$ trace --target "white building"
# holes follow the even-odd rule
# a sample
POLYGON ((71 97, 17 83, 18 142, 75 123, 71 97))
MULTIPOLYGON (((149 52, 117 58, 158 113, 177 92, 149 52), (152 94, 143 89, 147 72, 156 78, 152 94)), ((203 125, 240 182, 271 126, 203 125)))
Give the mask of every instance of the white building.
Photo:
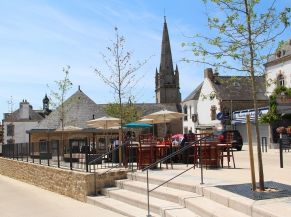
POLYGON ((291 87, 291 39, 289 39, 289 41, 284 44, 275 54, 270 57, 268 61, 265 65, 265 72, 267 84, 266 92, 267 90, 267 95, 270 96, 275 88, 279 85, 282 86, 291 87))
POLYGON ((189 95, 189 96, 185 98, 181 104, 182 106, 182 110, 185 115, 183 119, 183 133, 187 133, 190 131, 195 132, 196 127, 198 124, 197 105, 200 94, 202 83, 189 95))
MULTIPOLYGON (((195 132, 211 131, 215 129, 231 128, 231 115, 233 111, 253 108, 253 102, 251 88, 251 81, 249 76, 221 76, 217 73, 213 73, 212 69, 210 68, 204 70, 204 80, 182 103, 182 108, 185 114, 187 114, 187 118, 184 119, 183 124, 184 133, 191 129, 195 132), (195 113, 195 122, 192 121, 190 117, 192 117, 195 113)), ((256 79, 258 93, 257 97, 258 107, 263 107, 268 105, 268 99, 265 95, 265 78, 259 75, 256 79)))
POLYGON ((43 116, 36 111, 33 110, 31 105, 25 100, 23 100, 20 104, 19 109, 18 109, 14 112, 10 114, 5 114, 5 116, 3 122, 3 142, 4 144, 19 143, 24 143, 29 142, 29 136, 26 132, 26 131, 34 128, 38 125, 39 121, 43 119, 43 116))

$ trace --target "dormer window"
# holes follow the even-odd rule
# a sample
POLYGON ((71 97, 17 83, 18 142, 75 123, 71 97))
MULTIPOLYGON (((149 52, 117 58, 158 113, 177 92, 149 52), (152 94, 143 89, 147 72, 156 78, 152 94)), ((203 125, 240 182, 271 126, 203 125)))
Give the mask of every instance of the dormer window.
POLYGON ((277 82, 278 86, 284 86, 285 84, 284 80, 284 76, 281 74, 279 74, 277 78, 277 82))

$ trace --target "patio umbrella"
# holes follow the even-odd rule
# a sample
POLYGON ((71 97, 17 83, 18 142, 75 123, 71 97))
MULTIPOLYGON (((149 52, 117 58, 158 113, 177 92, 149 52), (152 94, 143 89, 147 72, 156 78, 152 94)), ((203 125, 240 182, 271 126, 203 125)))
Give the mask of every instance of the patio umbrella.
POLYGON ((174 139, 179 139, 177 140, 182 139, 183 139, 184 135, 182 134, 174 134, 174 136, 173 134, 171 138, 174 139))
MULTIPOLYGON (((171 121, 168 119, 164 120, 160 119, 153 119, 147 118, 143 118, 137 121, 137 122, 150 124, 155 125, 153 124, 158 124, 166 122, 166 123, 171 121)), ((154 135, 154 126, 153 128, 153 137, 154 135)))
POLYGON ((147 123, 139 122, 132 122, 127 124, 126 124, 122 127, 127 128, 148 128, 152 127, 152 125, 147 123))
POLYGON ((105 134, 106 142, 105 140, 106 146, 106 150, 108 151, 107 130, 111 128, 118 127, 120 126, 120 120, 121 119, 108 116, 104 116, 104 117, 99 118, 87 121, 87 126, 95 128, 100 128, 104 129, 105 133, 105 134))
POLYGON ((70 126, 66 126, 62 128, 57 128, 56 131, 60 131, 69 132, 78 131, 82 130, 82 128, 74 126, 68 125, 70 126))
MULTIPOLYGON (((170 122, 169 121, 184 117, 184 114, 182 113, 172 111, 164 110, 160 110, 162 111, 155 112, 145 116, 143 118, 149 119, 153 119, 155 122, 164 123, 165 125, 165 131, 166 129, 166 122, 170 122)), ((165 133, 166 135, 166 132, 165 133)))

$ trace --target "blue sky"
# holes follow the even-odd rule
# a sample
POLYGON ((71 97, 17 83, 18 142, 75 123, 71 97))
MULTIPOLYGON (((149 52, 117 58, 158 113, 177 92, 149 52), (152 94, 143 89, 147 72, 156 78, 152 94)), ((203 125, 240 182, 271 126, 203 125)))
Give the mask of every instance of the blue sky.
MULTIPOLYGON (((14 110, 18 108, 20 100, 26 99, 37 109, 41 108, 44 95, 49 92, 47 85, 53 86, 55 80, 59 80, 63 78, 62 68, 67 65, 71 65, 70 78, 74 85, 69 95, 76 91, 79 84, 84 92, 97 103, 107 103, 113 101, 113 95, 110 88, 104 84, 94 73, 94 69, 105 67, 99 52, 104 52, 106 46, 110 45, 110 40, 114 38, 114 26, 118 27, 120 34, 125 36, 127 49, 133 52, 133 62, 146 59, 152 56, 148 62, 138 73, 144 75, 144 79, 138 84, 135 93, 137 102, 155 102, 154 82, 155 68, 159 66, 164 12, 166 14, 174 63, 178 65, 180 73, 180 86, 183 100, 203 79, 203 69, 208 66, 185 63, 180 61, 183 57, 192 58, 191 54, 181 47, 181 43, 188 40, 187 36, 199 33, 207 33, 206 19, 204 15, 205 9, 200 0, 26 0, 0 0, 0 113, 9 112, 8 102, 12 96, 14 110)), ((290 4, 289 0, 281 0, 282 5, 290 4)), ((285 39, 290 38, 289 34, 284 34, 285 39)))

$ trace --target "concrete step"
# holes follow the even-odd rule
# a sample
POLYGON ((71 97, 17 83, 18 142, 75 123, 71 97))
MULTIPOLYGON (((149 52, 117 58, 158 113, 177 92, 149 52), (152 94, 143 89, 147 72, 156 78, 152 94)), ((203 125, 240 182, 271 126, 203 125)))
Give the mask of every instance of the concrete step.
MULTIPOLYGON (((106 196, 88 196, 87 199, 87 203, 100 207, 104 208, 128 217, 143 217, 147 216, 147 210, 139 208, 135 206, 117 200, 106 196)), ((160 217, 160 215, 152 213, 151 212, 152 217, 160 217)))
MULTIPOLYGON (((201 197, 200 195, 188 191, 180 190, 172 188, 161 186, 156 189, 150 192, 150 197, 153 197, 172 202, 179 204, 184 207, 185 207, 185 203, 184 202, 185 198, 197 197, 201 197)), ((147 194, 147 187, 145 182, 134 181, 132 180, 126 179, 128 180, 117 180, 115 185, 121 189, 124 189, 130 191, 131 191, 145 195, 147 194)), ((153 189, 158 186, 154 184, 149 184, 149 189, 153 189)))
MULTIPOLYGON (((178 180, 175 179, 163 185, 164 186, 176 189, 190 192, 197 193, 196 184, 194 183, 185 183, 181 184, 178 180)), ((145 182, 145 184, 147 180, 146 177, 146 173, 138 172, 134 173, 128 173, 127 176, 128 179, 136 181, 145 182)), ((166 177, 162 177, 155 174, 150 174, 149 177, 150 183, 158 185, 171 178, 173 178, 173 176, 166 177)))
MULTIPOLYGON (((153 198, 158 198, 164 200, 169 201, 180 204, 182 206, 201 216, 211 216, 213 212, 216 214, 212 216, 222 217, 227 216, 234 216, 245 217, 249 215, 236 211, 233 209, 218 203, 210 199, 194 193, 182 190, 180 190, 168 187, 159 187, 150 193, 150 201, 153 198), (201 206, 197 207, 196 204, 201 204, 201 206), (192 201, 196 201, 198 203, 192 203, 192 201), (218 210, 222 210, 222 212, 216 211, 218 210), (211 212, 208 211, 211 210, 211 212)), ((142 194, 146 195, 146 183, 137 181, 127 180, 120 180, 116 182, 118 187, 129 191, 133 191, 142 194)), ((152 189, 158 185, 150 184, 148 189, 152 189)))
MULTIPOLYGON (((173 180, 163 186, 170 188, 191 192, 213 201, 224 206, 240 212, 250 216, 252 216, 253 209, 253 205, 254 201, 250 199, 241 196, 221 189, 211 185, 200 185, 199 182, 181 182, 181 178, 180 180, 173 180)), ((146 173, 137 172, 137 173, 126 175, 129 179, 137 181, 146 183, 146 173)), ((171 177, 160 176, 156 174, 150 174, 149 177, 150 183, 160 184, 171 177)))
POLYGON ((206 198, 202 197, 197 197, 195 198, 189 198, 185 200, 186 208, 187 208, 194 212, 203 217, 249 217, 251 216, 225 206, 206 198))
MULTIPOLYGON (((108 188, 102 190, 102 193, 111 198, 131 205, 140 208, 147 210, 147 198, 146 194, 141 194, 133 192, 128 190, 116 188, 108 188)), ((197 216, 196 214, 187 210, 182 206, 176 203, 175 203, 157 198, 153 197, 150 197, 150 211, 151 213, 155 213, 162 216, 173 215, 174 211, 170 211, 173 210, 180 210, 181 212, 185 211, 186 212, 192 217, 197 216)))

